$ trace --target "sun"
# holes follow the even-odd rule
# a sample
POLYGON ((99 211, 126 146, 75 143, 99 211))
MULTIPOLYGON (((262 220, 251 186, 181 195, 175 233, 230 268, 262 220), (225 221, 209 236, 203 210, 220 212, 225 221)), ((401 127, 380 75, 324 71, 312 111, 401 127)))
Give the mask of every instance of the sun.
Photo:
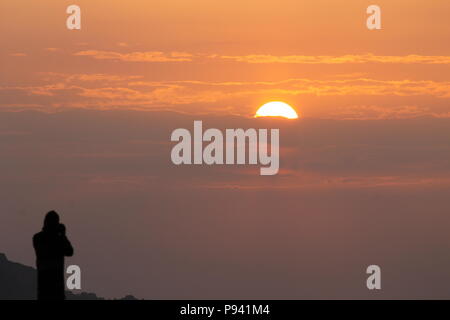
POLYGON ((255 115, 255 117, 268 117, 266 116, 283 117, 289 119, 295 119, 299 118, 295 110, 289 105, 283 102, 277 101, 273 101, 265 104, 258 109, 255 115))

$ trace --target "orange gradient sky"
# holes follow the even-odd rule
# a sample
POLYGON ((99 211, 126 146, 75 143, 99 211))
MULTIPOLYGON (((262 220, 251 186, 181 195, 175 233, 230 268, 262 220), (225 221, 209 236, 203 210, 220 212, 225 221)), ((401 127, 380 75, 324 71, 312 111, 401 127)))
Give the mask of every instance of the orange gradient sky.
POLYGON ((365 27, 367 1, 289 1, 175 1, 78 1, 82 11, 82 30, 68 31, 65 26, 67 1, 57 2, 45 0, 38 3, 30 1, 8 1, 1 4, 0 29, 7 31, 0 50, 2 72, 0 76, 2 101, 0 107, 10 110, 24 109, 61 110, 66 108, 168 110, 191 113, 202 113, 252 115, 259 106, 268 101, 281 100, 293 105, 306 117, 348 119, 408 118, 420 116, 449 117, 447 102, 450 95, 450 82, 448 69, 450 65, 450 30, 446 13, 450 11, 450 3, 444 0, 432 1, 415 0, 377 1, 382 10, 382 30, 370 31, 365 27))
POLYGON ((51 209, 59 211, 76 251, 68 262, 82 266, 83 289, 107 297, 119 297, 130 293, 140 298, 228 299, 375 298, 365 287, 365 268, 372 263, 383 265, 383 289, 376 298, 449 298, 450 272, 449 200, 450 188, 450 0, 220 0, 77 0, 82 16, 82 30, 66 30, 66 8, 75 2, 48 0, 0 0, 0 195, 0 248, 11 260, 34 265, 31 235, 41 229, 43 214, 51 209), (192 130, 193 120, 202 120, 205 128, 280 128, 280 172, 273 176, 259 176, 259 166, 175 166, 170 160, 171 132, 178 127, 192 130), (282 101, 294 107, 301 117, 297 120, 253 117, 257 109, 268 101, 282 101), (366 8, 374 3, 382 8, 382 30, 369 31, 366 26, 366 8))

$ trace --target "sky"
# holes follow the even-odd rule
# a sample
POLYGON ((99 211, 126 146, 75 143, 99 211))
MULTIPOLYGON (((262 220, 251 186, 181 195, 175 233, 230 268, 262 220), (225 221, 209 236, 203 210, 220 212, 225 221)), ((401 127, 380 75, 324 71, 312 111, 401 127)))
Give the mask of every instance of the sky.
POLYGON ((67 8, 73 1, 3 1, 0 5, 0 29, 4 35, 0 49, 0 221, 0 248, 11 260, 34 265, 31 235, 40 230, 44 214, 53 208, 59 212, 75 248, 75 256, 66 262, 81 266, 83 291, 91 291, 105 297, 118 297, 129 293, 146 299, 173 298, 297 299, 322 298, 449 298, 450 276, 449 195, 450 189, 450 83, 449 2, 444 0, 375 1, 382 11, 382 30, 366 29, 366 8, 373 3, 365 0, 327 1, 203 1, 76 1, 81 9, 81 30, 66 29, 67 8), (172 130, 179 128, 193 129, 193 120, 202 120, 205 128, 280 128, 280 172, 273 176, 259 176, 259 166, 175 166, 170 160, 172 130), (301 117, 297 120, 252 118, 259 106, 275 99, 292 105, 301 117), (382 266, 382 291, 367 291, 365 268, 372 263, 382 266))

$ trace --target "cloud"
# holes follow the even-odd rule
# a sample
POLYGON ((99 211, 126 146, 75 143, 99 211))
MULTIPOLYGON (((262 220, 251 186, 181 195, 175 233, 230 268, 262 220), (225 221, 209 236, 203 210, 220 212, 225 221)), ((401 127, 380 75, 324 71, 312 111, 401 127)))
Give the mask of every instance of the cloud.
POLYGON ((255 64, 272 63, 305 64, 342 64, 383 63, 412 64, 450 64, 450 56, 431 56, 415 55, 393 56, 385 56, 369 54, 351 54, 339 56, 325 56, 317 55, 313 56, 297 55, 279 56, 271 55, 252 54, 252 55, 233 56, 225 55, 211 55, 210 58, 217 58, 235 61, 255 64))
POLYGON ((25 53, 19 52, 17 53, 11 53, 10 56, 17 57, 24 57, 28 55, 25 53))
MULTIPOLYGON (((321 55, 280 55, 260 54, 238 55, 203 54, 183 52, 170 52, 166 53, 161 51, 136 52, 122 53, 114 51, 93 50, 75 52, 74 56, 89 56, 101 60, 112 60, 130 62, 192 62, 196 59, 206 61, 232 61, 240 63, 259 64, 270 64, 274 63, 291 64, 359 64, 372 63, 395 64, 450 64, 450 56, 407 55, 375 55, 370 53, 364 54, 349 54, 337 56, 321 55)), ((128 44, 121 42, 116 45, 127 48, 128 44)))
POLYGON ((110 51, 90 50, 80 51, 73 54, 76 56, 85 56, 92 57, 99 60, 111 60, 131 62, 181 62, 192 61, 192 55, 188 53, 180 52, 175 52, 165 53, 158 51, 136 52, 126 53, 122 53, 110 51))
POLYGON ((304 79, 291 79, 282 81, 266 82, 226 82, 184 81, 148 82, 142 81, 129 83, 130 86, 138 87, 141 86, 153 87, 160 86, 173 86, 186 88, 188 87, 200 89, 208 87, 215 88, 222 88, 223 92, 229 95, 256 94, 276 93, 277 92, 289 95, 301 95, 310 94, 319 96, 374 95, 378 95, 382 96, 387 95, 407 96, 424 95, 430 95, 443 98, 450 97, 450 82, 442 81, 443 82, 423 80, 424 81, 410 80, 381 80, 362 78, 357 79, 335 80, 319 80, 302 78, 304 79))
MULTIPOLYGON (((191 129, 194 116, 166 112, 112 111, 98 112, 86 110, 77 112, 63 111, 50 116, 36 113, 2 113, 3 139, 9 139, 8 147, 2 151, 5 167, 17 166, 24 176, 43 174, 37 167, 70 180, 74 179, 87 186, 94 184, 106 190, 136 188, 151 190, 161 183, 161 176, 172 188, 220 189, 249 190, 298 189, 321 190, 326 189, 444 187, 450 187, 450 168, 447 160, 450 154, 447 142, 449 132, 448 119, 417 119, 382 121, 305 120, 293 123, 277 122, 281 135, 281 167, 278 175, 265 179, 259 175, 259 166, 173 166, 167 157, 173 144, 168 140, 173 129, 180 127, 191 129), (18 163, 13 157, 22 157, 28 161, 18 163), (26 165, 31 160, 34 166, 26 165), (67 176, 65 172, 71 172, 72 176, 67 176)), ((204 128, 260 128, 267 128, 276 124, 238 117, 203 115, 204 128)))
POLYGON ((143 110, 160 109, 188 112, 214 112, 219 114, 230 113, 249 116, 253 114, 255 99, 279 97, 278 99, 293 100, 316 99, 320 102, 333 101, 333 106, 325 113, 321 112, 323 117, 349 119, 372 119, 405 118, 425 116, 444 117, 448 109, 435 108, 432 103, 442 104, 443 99, 450 97, 450 81, 414 80, 382 80, 363 78, 342 78, 323 80, 302 78, 279 81, 228 81, 220 82, 192 80, 166 81, 146 81, 143 76, 95 73, 89 74, 71 74, 47 72, 40 74, 45 84, 29 86, 0 86, 0 93, 4 98, 0 106, 9 107, 13 104, 42 104, 41 109, 48 108, 51 112, 52 106, 72 108, 114 109, 119 108, 139 109, 143 110), (371 97, 371 104, 357 102, 351 97, 371 97), (425 96, 428 105, 416 102, 417 98, 423 100, 425 96), (42 99, 29 99, 34 96, 42 99), (342 100, 338 105, 337 98, 342 100), (48 97, 53 99, 43 99, 48 97))
POLYGON ((45 48, 45 51, 52 52, 57 52, 62 50, 61 48, 49 47, 50 48, 45 48))
MULTIPOLYGON (((364 120, 375 119, 379 120, 386 119, 404 119, 428 116, 435 116, 428 107, 410 106, 396 106, 392 107, 382 106, 365 106, 351 105, 338 108, 337 111, 330 114, 330 119, 331 117, 348 120, 364 120)), ((444 117, 440 114, 436 114, 437 117, 444 117)))
POLYGON ((271 190, 319 189, 381 188, 398 187, 404 188, 417 187, 423 187, 438 186, 447 188, 450 187, 450 176, 444 177, 434 177, 430 178, 424 177, 384 176, 327 176, 315 175, 305 172, 297 172, 295 175, 285 180, 283 184, 263 183, 256 180, 238 180, 225 183, 218 182, 214 183, 208 183, 198 186, 203 189, 213 189, 252 190, 271 190))
POLYGON ((73 74, 50 72, 43 72, 39 74, 41 74, 44 81, 64 80, 66 82, 121 82, 135 80, 143 78, 143 76, 133 75, 121 75, 98 73, 85 73, 73 74))

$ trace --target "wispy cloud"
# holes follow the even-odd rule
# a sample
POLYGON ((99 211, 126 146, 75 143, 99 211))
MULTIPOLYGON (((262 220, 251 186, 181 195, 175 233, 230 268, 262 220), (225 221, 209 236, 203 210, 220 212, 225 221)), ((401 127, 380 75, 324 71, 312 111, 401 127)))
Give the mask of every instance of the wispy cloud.
POLYGON ((415 118, 425 116, 435 116, 428 107, 410 106, 401 106, 391 107, 375 105, 351 105, 338 108, 337 110, 329 114, 330 117, 348 120, 366 120, 375 119, 379 120, 386 119, 402 119, 415 118))
POLYGON ((28 55, 26 53, 18 52, 16 53, 11 53, 8 55, 15 57, 24 57, 28 55))
POLYGON ((149 82, 143 81, 131 82, 127 84, 132 87, 158 87, 175 86, 179 88, 191 88, 200 90, 207 87, 214 88, 230 95, 278 93, 283 93, 289 95, 343 96, 360 95, 376 95, 383 96, 387 95, 402 96, 428 95, 437 97, 446 98, 450 97, 450 82, 446 81, 441 82, 428 80, 419 81, 415 80, 380 80, 364 78, 352 79, 317 80, 315 79, 299 78, 272 82, 268 81, 264 82, 260 81, 254 82, 225 82, 187 81, 171 81, 157 82, 153 81, 149 82))
MULTIPOLYGON (((350 54, 337 56, 325 55, 280 55, 260 54, 238 55, 203 54, 183 52, 164 52, 160 51, 132 52, 124 53, 113 51, 93 50, 75 52, 74 56, 87 56, 101 60, 112 60, 130 62, 191 62, 195 60, 193 59, 207 61, 232 61, 240 63, 259 64, 270 64, 274 63, 291 64, 359 64, 372 63, 395 64, 450 64, 450 56, 412 55, 375 55, 370 53, 364 54, 350 54)), ((127 43, 118 43, 118 46, 126 47, 127 43)))
POLYGON ((49 47, 50 48, 46 48, 43 50, 50 52, 57 52, 62 50, 61 48, 49 47))
MULTIPOLYGON (((382 119, 418 117, 427 115, 442 117, 447 110, 433 108, 433 106, 414 102, 416 98, 432 101, 442 100, 450 97, 450 81, 414 80, 382 80, 363 78, 348 79, 344 78, 322 80, 302 78, 279 81, 233 81, 215 82, 192 80, 168 81, 147 81, 140 76, 132 75, 120 75, 96 73, 90 74, 71 74, 46 72, 41 75, 46 84, 29 86, 0 86, 0 94, 8 101, 15 104, 23 104, 30 103, 30 96, 41 97, 33 100, 33 105, 41 101, 43 107, 57 103, 57 106, 107 109, 124 108, 148 110, 155 109, 185 110, 186 107, 192 108, 191 112, 209 110, 210 112, 229 113, 248 115, 254 112, 254 101, 262 98, 279 97, 283 99, 303 101, 305 99, 335 97, 347 102, 333 105, 327 113, 327 117, 347 119, 382 119), (369 97, 379 99, 368 104, 357 103, 345 97, 369 97), (395 97, 395 104, 382 105, 387 97, 395 97), (52 97, 51 101, 43 97, 52 97)), ((11 106, 7 101, 0 106, 11 106)))
POLYGON ((237 62, 241 62, 258 64, 267 63, 309 64, 350 64, 375 63, 386 63, 409 64, 450 64, 450 56, 431 56, 415 55, 393 56, 387 56, 368 54, 351 54, 338 56, 316 55, 312 56, 302 55, 291 55, 283 56, 269 55, 253 54, 251 55, 234 56, 224 55, 213 55, 212 58, 217 58, 231 60, 237 62))
POLYGON ((166 53, 158 51, 135 52, 127 53, 122 53, 111 51, 89 50, 85 50, 74 53, 75 56, 87 56, 92 57, 99 60, 111 60, 133 62, 184 62, 192 60, 192 54, 181 52, 174 52, 166 53))
POLYGON ((43 72, 39 74, 43 76, 42 80, 47 81, 62 80, 66 82, 95 82, 99 81, 104 82, 121 82, 135 80, 143 78, 143 76, 133 75, 121 75, 98 73, 84 73, 72 74, 52 72, 43 72))

